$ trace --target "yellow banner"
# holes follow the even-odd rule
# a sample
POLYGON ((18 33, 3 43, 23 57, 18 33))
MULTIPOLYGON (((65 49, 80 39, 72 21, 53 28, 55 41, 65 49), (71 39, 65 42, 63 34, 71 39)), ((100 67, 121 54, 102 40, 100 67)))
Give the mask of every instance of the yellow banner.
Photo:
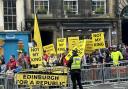
POLYGON ((18 85, 34 85, 49 86, 66 86, 67 84, 67 75, 55 75, 49 74, 51 75, 47 74, 16 74, 15 78, 15 82, 16 81, 18 85))
POLYGON ((78 45, 79 41, 79 37, 68 37, 68 47, 70 52, 76 45, 78 45))
POLYGON ((84 54, 85 44, 85 40, 80 40, 78 45, 73 48, 66 56, 66 58, 65 56, 66 60, 69 60, 71 58, 72 54, 72 50, 75 50, 75 48, 78 52, 78 56, 82 58, 84 54))
POLYGON ((66 50, 66 38, 57 38, 57 54, 60 54, 65 52, 66 50))
POLYGON ((32 64, 42 64, 42 55, 40 51, 41 51, 41 49, 37 47, 33 47, 29 48, 30 57, 31 63, 32 64))
POLYGON ((87 54, 91 54, 94 50, 93 42, 92 39, 86 39, 85 42, 85 53, 87 54))
POLYGON ((56 54, 55 47, 54 49, 54 44, 48 44, 50 45, 43 46, 43 48, 47 53, 48 55, 55 54, 56 54))
POLYGON ((104 32, 101 32, 97 33, 92 33, 92 38, 94 45, 94 49, 98 49, 105 48, 105 43, 104 36, 104 32))
POLYGON ((35 14, 34 23, 34 40, 36 43, 38 48, 39 46, 40 50, 40 53, 43 54, 43 51, 41 38, 39 29, 38 24, 37 18, 35 14))

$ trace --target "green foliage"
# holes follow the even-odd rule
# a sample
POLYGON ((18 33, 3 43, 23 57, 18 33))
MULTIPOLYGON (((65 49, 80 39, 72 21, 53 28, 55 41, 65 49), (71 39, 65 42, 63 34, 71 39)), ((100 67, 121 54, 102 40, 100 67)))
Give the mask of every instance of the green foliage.
POLYGON ((37 9, 37 13, 40 14, 47 14, 47 10, 43 7, 41 7, 37 9))
POLYGON ((64 9, 68 15, 69 14, 73 12, 72 11, 70 7, 64 6, 64 9))
POLYGON ((95 12, 97 14, 104 14, 104 8, 102 7, 100 7, 96 9, 95 12))

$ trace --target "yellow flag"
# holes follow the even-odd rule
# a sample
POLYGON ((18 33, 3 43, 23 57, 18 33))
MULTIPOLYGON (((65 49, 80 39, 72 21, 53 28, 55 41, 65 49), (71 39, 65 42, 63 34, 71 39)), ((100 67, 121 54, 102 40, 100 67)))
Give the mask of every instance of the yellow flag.
POLYGON ((37 47, 41 49, 41 53, 43 53, 42 44, 40 33, 38 25, 38 23, 36 15, 35 14, 34 23, 34 41, 36 42, 37 46, 37 47))

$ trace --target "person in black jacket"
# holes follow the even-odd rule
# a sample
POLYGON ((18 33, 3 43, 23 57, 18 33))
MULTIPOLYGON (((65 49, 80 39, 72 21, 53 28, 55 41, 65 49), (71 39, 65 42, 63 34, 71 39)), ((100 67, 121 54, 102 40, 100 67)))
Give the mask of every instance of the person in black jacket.
POLYGON ((68 63, 68 67, 70 67, 70 69, 71 79, 73 84, 73 88, 71 89, 77 89, 77 87, 76 80, 78 84, 80 89, 83 89, 81 82, 81 66, 82 62, 81 64, 81 59, 78 55, 78 54, 77 50, 73 50, 72 54, 73 54, 71 58, 70 58, 68 63))

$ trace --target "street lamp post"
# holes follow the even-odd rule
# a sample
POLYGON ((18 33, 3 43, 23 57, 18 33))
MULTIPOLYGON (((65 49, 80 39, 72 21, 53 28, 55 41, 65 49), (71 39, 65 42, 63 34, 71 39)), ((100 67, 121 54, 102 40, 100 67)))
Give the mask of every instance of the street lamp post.
POLYGON ((63 39, 64 35, 64 30, 62 25, 61 27, 61 36, 63 39))

